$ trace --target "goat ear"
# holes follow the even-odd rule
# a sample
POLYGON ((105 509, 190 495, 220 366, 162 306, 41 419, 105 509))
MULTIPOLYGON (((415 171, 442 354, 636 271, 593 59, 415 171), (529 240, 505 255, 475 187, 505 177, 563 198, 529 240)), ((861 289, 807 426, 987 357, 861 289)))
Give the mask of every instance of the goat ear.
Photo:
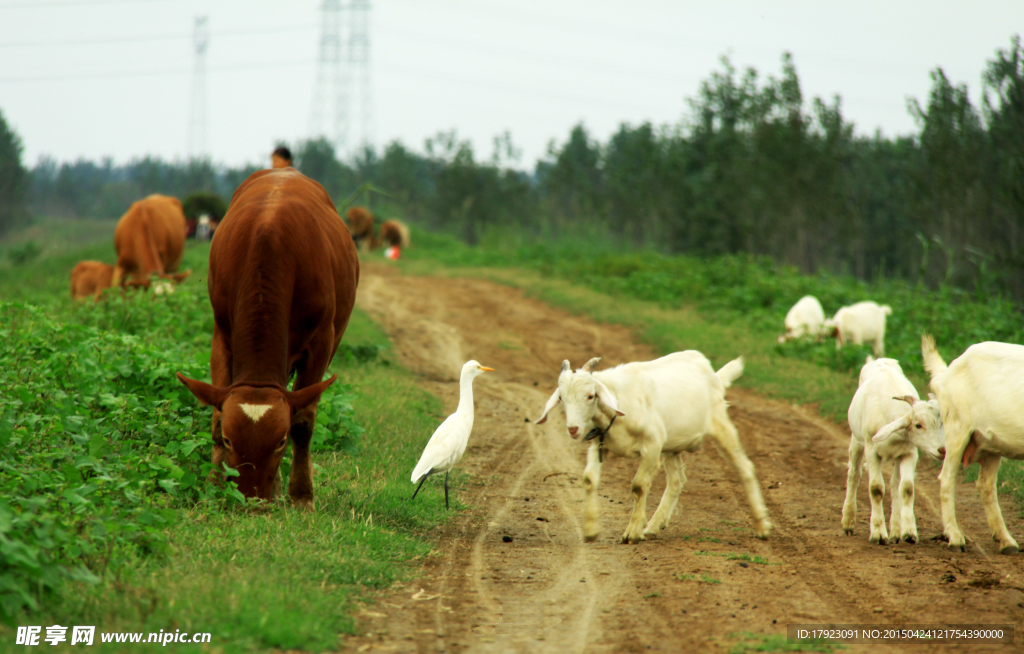
POLYGON ((334 374, 331 378, 301 389, 297 391, 289 391, 285 393, 288 403, 291 408, 293 414, 297 413, 312 404, 318 401, 323 392, 336 380, 338 374, 334 374))
POLYGON ((875 361, 875 358, 871 355, 870 354, 866 356, 865 365, 871 363, 875 361))
POLYGON ((217 387, 198 380, 187 378, 179 372, 175 375, 202 404, 221 410, 224 401, 229 393, 228 388, 217 387))
POLYGON ((569 360, 564 360, 562 364, 561 371, 561 373, 567 372, 571 371, 571 366, 569 360))
POLYGON ((919 399, 909 395, 902 396, 894 396, 892 399, 906 402, 912 406, 914 406, 915 403, 920 401, 919 399))
POLYGON ((540 418, 536 420, 534 424, 542 424, 547 421, 548 414, 560 401, 560 389, 556 389, 547 402, 540 418))
MULTIPOLYGON (((908 430, 912 422, 913 414, 913 410, 884 426, 874 435, 872 439, 875 443, 879 443, 883 442, 897 432, 908 430)), ((902 398, 893 398, 897 400, 902 398)))
POLYGON ((601 357, 594 357, 585 364, 582 369, 583 370, 588 373, 593 373, 594 369, 596 365, 601 359, 601 357))
POLYGON ((594 379, 598 390, 597 393, 598 400, 606 407, 616 412, 616 414, 621 416, 625 415, 618 407, 617 399, 603 383, 596 379, 594 379))

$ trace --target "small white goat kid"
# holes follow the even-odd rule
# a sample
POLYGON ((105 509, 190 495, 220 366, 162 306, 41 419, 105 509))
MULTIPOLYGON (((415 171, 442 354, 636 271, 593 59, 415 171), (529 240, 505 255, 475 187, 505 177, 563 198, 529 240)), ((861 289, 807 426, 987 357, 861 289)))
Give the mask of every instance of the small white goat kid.
POLYGON ((951 548, 966 549, 966 540, 956 521, 955 496, 957 470, 961 463, 965 466, 976 461, 982 466, 976 484, 982 498, 988 523, 993 539, 998 542, 1002 554, 1018 553, 1018 544, 1008 532, 999 507, 997 491, 997 476, 1002 457, 1019 460, 1024 459, 1024 413, 1021 409, 1021 401, 1024 396, 1024 346, 997 342, 975 343, 947 366, 937 351, 934 340, 930 335, 922 335, 922 350, 925 369, 931 373, 930 386, 937 396, 942 411, 945 428, 945 459, 939 476, 943 533, 951 548))
POLYGON ((884 341, 886 317, 892 313, 892 309, 887 305, 879 305, 871 301, 864 301, 838 310, 833 318, 826 320, 823 327, 824 335, 836 337, 836 349, 848 343, 859 345, 866 343, 872 343, 874 357, 881 357, 884 353, 884 341))
POLYGON ((914 483, 919 450, 938 460, 944 439, 937 400, 921 401, 913 385, 904 375, 897 360, 889 358, 873 359, 870 355, 861 371, 859 385, 848 411, 851 436, 846 499, 843 506, 842 525, 846 534, 853 534, 857 508, 857 494, 862 472, 862 460, 867 460, 871 509, 869 542, 883 544, 900 542, 916 543, 918 539, 914 509, 915 490, 914 483), (893 472, 890 480, 891 514, 889 530, 885 527, 883 500, 885 487, 881 467, 883 461, 893 461, 893 472))
POLYGON ((545 423, 551 409, 561 401, 565 408, 567 432, 573 438, 591 440, 583 479, 585 492, 584 536, 586 541, 594 541, 600 532, 598 491, 603 450, 621 457, 640 458, 640 466, 632 482, 633 508, 630 521, 621 539, 623 543, 635 543, 655 536, 668 525, 686 479, 685 468, 681 453, 698 449, 706 435, 710 435, 738 473, 747 498, 757 537, 768 538, 771 527, 754 468, 744 452, 736 430, 727 413, 725 390, 743 371, 742 357, 730 362, 716 373, 707 359, 697 350, 671 354, 653 361, 629 363, 595 373, 598 356, 573 373, 567 360, 563 362, 557 388, 549 399, 537 424, 545 423), (656 512, 645 527, 647 497, 653 478, 663 460, 666 473, 666 488, 656 512))
POLYGON ((809 295, 800 299, 788 312, 785 318, 785 334, 778 337, 779 343, 797 339, 806 336, 819 337, 825 318, 824 310, 816 297, 809 295))

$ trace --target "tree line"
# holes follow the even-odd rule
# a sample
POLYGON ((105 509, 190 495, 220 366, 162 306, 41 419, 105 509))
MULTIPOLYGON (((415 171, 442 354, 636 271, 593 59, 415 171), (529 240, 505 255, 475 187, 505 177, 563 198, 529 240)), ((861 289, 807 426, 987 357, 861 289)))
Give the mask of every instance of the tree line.
MULTIPOLYGON (((367 180, 388 194, 372 198, 375 210, 395 213, 422 227, 454 232, 472 244, 489 239, 526 244, 535 239, 586 237, 611 244, 702 256, 740 253, 767 257, 809 273, 828 271, 862 278, 899 277, 933 286, 948 283, 1024 298, 1024 54, 1018 35, 986 63, 980 103, 972 103, 965 86, 951 82, 940 68, 932 72, 929 96, 908 102, 918 132, 902 136, 859 136, 843 115, 840 98, 805 100, 792 57, 783 55, 780 75, 761 76, 753 69, 737 70, 728 59, 704 81, 677 125, 624 124, 605 142, 598 141, 580 123, 527 173, 515 166, 518 154, 508 133, 496 138, 491 156, 481 157, 453 131, 436 134, 419 153, 396 141, 379 150, 368 148, 342 162, 326 140, 305 141, 294 146, 296 167, 320 182, 337 201, 367 180)), ((200 190, 226 196, 258 166, 224 168, 202 161, 171 163, 149 157, 124 164, 41 160, 21 178, 24 215, 119 216, 131 201, 155 191, 181 196, 200 190)), ((4 189, 0 183, 0 232, 9 221, 4 189)), ((0 172, 4 163, 6 125, 0 123, 0 172)))

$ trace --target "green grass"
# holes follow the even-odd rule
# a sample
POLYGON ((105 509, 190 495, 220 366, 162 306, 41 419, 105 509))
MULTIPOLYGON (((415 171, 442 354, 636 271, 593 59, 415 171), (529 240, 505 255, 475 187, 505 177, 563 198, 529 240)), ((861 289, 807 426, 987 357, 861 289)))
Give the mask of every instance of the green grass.
POLYGON ((752 555, 748 553, 718 552, 704 551, 695 551, 694 555, 705 556, 723 557, 729 560, 735 560, 754 563, 764 565, 770 565, 768 560, 758 555, 752 555))
POLYGON ((746 654, 750 652, 818 652, 829 653, 839 649, 844 649, 847 647, 842 643, 821 639, 806 639, 799 642, 790 642, 785 634, 757 634, 750 632, 742 632, 728 635, 730 639, 740 639, 730 650, 730 654, 746 654))
MULTIPOLYGON (((448 518, 440 486, 426 485, 414 504, 407 500, 414 488, 407 478, 426 440, 443 417, 441 401, 417 387, 415 377, 395 364, 387 337, 369 317, 356 310, 332 368, 340 378, 321 399, 313 452, 317 512, 292 511, 285 499, 252 508, 243 506, 230 484, 222 488, 208 482, 210 409, 201 407, 172 375, 176 371, 207 380, 212 320, 204 280, 209 244, 189 244, 184 263, 196 272, 170 296, 110 293, 100 303, 70 301, 67 274, 81 258, 113 259, 111 244, 86 245, 74 250, 46 249, 41 256, 20 266, 0 267, 0 554, 0 610, 7 620, 0 628, 0 642, 14 642, 13 625, 97 625, 97 631, 210 631, 216 651, 243 652, 287 649, 336 650, 339 634, 353 632, 355 611, 379 589, 416 574, 415 562, 430 554, 432 529, 448 518)), ((139 651, 139 645, 106 645, 108 651, 139 651)), ((180 651, 199 651, 198 646, 176 645, 180 651)))

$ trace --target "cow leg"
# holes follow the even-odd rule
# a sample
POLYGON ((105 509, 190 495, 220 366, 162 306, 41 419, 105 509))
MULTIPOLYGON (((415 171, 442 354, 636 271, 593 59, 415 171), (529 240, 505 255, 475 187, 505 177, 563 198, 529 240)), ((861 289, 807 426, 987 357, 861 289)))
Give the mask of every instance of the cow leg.
POLYGON ((685 464, 680 453, 663 455, 662 459, 666 477, 666 487, 658 507, 654 515, 644 531, 645 538, 655 538, 659 531, 667 527, 676 507, 681 491, 687 480, 685 472, 685 464))
POLYGON ((600 511, 597 496, 597 491, 600 481, 601 465, 599 447, 598 442, 592 442, 587 451, 587 463, 583 477, 583 482, 585 493, 584 528, 584 538, 586 542, 592 542, 597 539, 600 532, 600 511))
POLYGON ((997 480, 998 471, 1001 463, 1001 457, 997 455, 983 452, 979 459, 981 470, 976 485, 982 497, 988 523, 994 540, 999 543, 1001 554, 1014 554, 1018 552, 1018 545, 1009 533, 1007 529, 998 503, 997 480))
POLYGON ((916 526, 916 517, 914 512, 916 467, 919 454, 915 448, 912 453, 899 461, 900 476, 899 495, 901 499, 901 517, 900 534, 904 542, 915 544, 918 540, 918 534, 916 526))
POLYGON ((845 534, 849 535, 853 534, 856 521, 857 505, 857 495, 862 474, 862 465, 864 457, 864 445, 856 438, 851 438, 849 453, 848 473, 846 494, 842 514, 842 526, 845 534))
POLYGON ((885 545, 889 542, 884 517, 884 507, 883 502, 885 487, 884 479, 881 469, 881 460, 873 448, 868 448, 866 459, 869 481, 869 492, 871 508, 869 542, 885 545))
MULTIPOLYGON (((211 382, 214 386, 227 387, 231 385, 231 368, 232 364, 230 348, 219 329, 215 325, 211 349, 211 382)), ((218 483, 222 482, 221 464, 227 459, 221 427, 221 412, 214 407, 211 432, 213 443, 212 461, 214 469, 211 473, 211 479, 218 483)))
POLYGON ((659 467, 661 452, 660 442, 664 442, 664 439, 659 439, 659 443, 655 444, 646 443, 641 445, 640 458, 640 465, 633 479, 631 488, 634 502, 631 518, 621 540, 622 543, 634 544, 645 539, 644 530, 646 519, 646 505, 650 486, 659 467))
MULTIPOLYGON (((292 420, 290 433, 292 444, 293 459, 288 490, 294 504, 308 510, 314 510, 313 485, 313 472, 310 453, 310 446, 316 419, 317 401, 296 413, 292 420)), ((335 345, 333 341, 333 328, 325 329, 311 342, 305 359, 307 365, 299 368, 293 388, 297 390, 318 383, 322 380, 335 345)))
POLYGON ((712 434, 725 457, 737 472, 744 490, 754 525, 755 535, 761 539, 766 539, 771 531, 771 525, 753 464, 745 454, 736 429, 728 416, 726 408, 723 403, 719 408, 713 418, 714 423, 712 434))
POLYGON ((939 476, 940 484, 940 498, 943 529, 943 533, 950 549, 958 548, 962 551, 966 551, 966 539, 958 526, 956 518, 955 502, 956 480, 963 455, 971 439, 972 432, 961 425, 959 421, 954 419, 946 422, 945 426, 946 446, 946 453, 939 476))

